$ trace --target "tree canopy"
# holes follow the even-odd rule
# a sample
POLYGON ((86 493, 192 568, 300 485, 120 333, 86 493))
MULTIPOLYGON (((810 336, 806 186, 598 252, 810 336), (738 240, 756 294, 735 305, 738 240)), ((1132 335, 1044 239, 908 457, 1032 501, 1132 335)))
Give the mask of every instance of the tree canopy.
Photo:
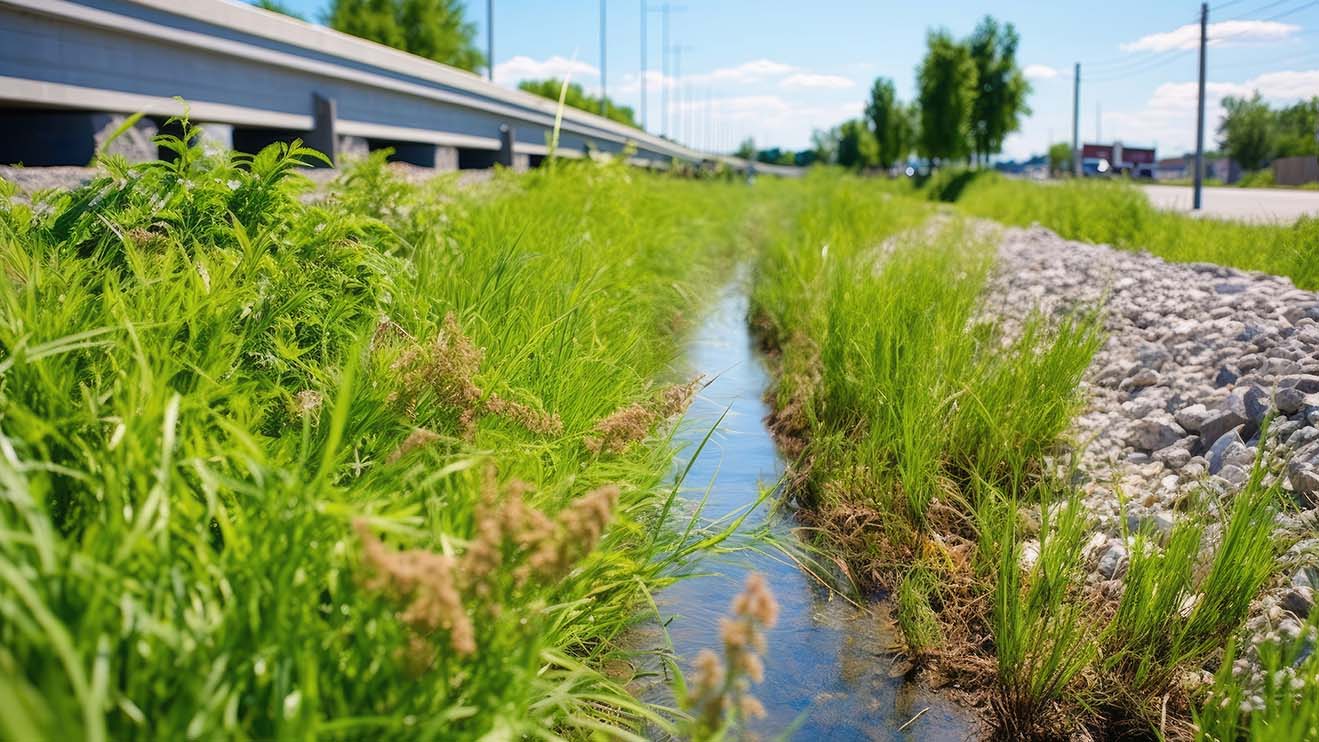
MULTIPOLYGON (((579 83, 570 83, 564 97, 565 105, 577 109, 599 114, 601 110, 599 97, 588 95, 579 83)), ((524 80, 517 85, 519 89, 556 101, 559 99, 563 83, 560 79, 551 78, 542 80, 524 80)), ((635 128, 640 128, 631 107, 617 105, 606 97, 605 102, 605 117, 635 128)))
POLYGON ((485 56, 475 46, 475 26, 465 20, 463 6, 459 0, 333 0, 325 20, 334 29, 472 72, 486 66, 485 56))
POLYGON ((1246 170, 1254 170, 1263 166, 1274 156, 1276 135, 1274 115, 1257 91, 1252 98, 1226 97, 1222 102, 1226 114, 1219 127, 1220 144, 1230 157, 1246 170))
POLYGON ((1001 25, 992 16, 985 16, 966 43, 976 68, 976 88, 972 105, 970 121, 973 151, 982 163, 987 161, 989 155, 1001 152, 1004 138, 1019 128, 1021 116, 1031 113, 1025 99, 1030 91, 1030 85, 1017 65, 1015 55, 1019 42, 1019 36, 1012 23, 1001 25))
POLYGON ((877 164, 886 169, 903 162, 911 151, 914 143, 915 127, 913 122, 914 112, 897 99, 896 90, 891 79, 880 77, 874 81, 866 108, 866 116, 875 140, 875 153, 877 164))
POLYGON ((947 30, 942 29, 929 32, 927 38, 927 53, 918 70, 917 78, 920 113, 920 130, 918 145, 921 152, 932 159, 953 160, 965 158, 971 150, 970 127, 977 86, 976 64, 967 45, 955 40, 947 30))
POLYGON ((846 168, 859 169, 876 164, 878 158, 876 140, 866 122, 860 119, 852 119, 843 123, 838 130, 836 159, 838 164, 846 168))
POLYGON ((284 15, 299 20, 306 21, 307 18, 287 6, 279 0, 254 0, 250 3, 256 7, 269 11, 284 15))

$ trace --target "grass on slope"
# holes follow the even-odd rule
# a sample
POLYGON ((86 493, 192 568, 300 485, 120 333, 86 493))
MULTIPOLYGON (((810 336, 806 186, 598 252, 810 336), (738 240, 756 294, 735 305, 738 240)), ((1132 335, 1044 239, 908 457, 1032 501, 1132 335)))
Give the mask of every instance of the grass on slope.
POLYGON ((1084 180, 1072 180, 1046 185, 1008 179, 994 174, 982 174, 960 190, 955 203, 967 213, 1022 227, 1037 222, 1071 240, 1109 244, 1125 249, 1144 250, 1173 262, 1205 262, 1288 277, 1300 288, 1319 290, 1319 219, 1307 218, 1287 226, 1249 224, 1210 218, 1196 218, 1154 209, 1139 189, 1125 184, 1084 180))
MULTIPOLYGON (((983 313, 981 302, 993 261, 992 236, 947 214, 922 223, 932 210, 918 201, 876 192, 872 181, 820 179, 796 202, 789 229, 760 252, 753 303, 766 341, 779 352, 775 429, 797 454, 798 487, 824 540, 865 578, 891 591, 909 655, 947 671, 963 671, 990 696, 997 735, 1014 739, 1066 734, 1190 736, 1192 711, 1206 699, 1181 687, 1178 675, 1214 663, 1276 567, 1272 529, 1280 496, 1276 484, 1265 485, 1261 463, 1247 487, 1228 502, 1190 501, 1167 543, 1146 532, 1126 534, 1132 556, 1124 595, 1108 602, 1086 589, 1083 550, 1092 530, 1080 496, 1047 458, 1066 459, 1057 441, 1082 403, 1078 383, 1101 339, 1096 315, 1042 318, 1023 306, 998 321, 983 313)), ((1249 691, 1221 679, 1212 696, 1239 698, 1249 691)), ((1214 730, 1226 739, 1239 718, 1218 713, 1214 730)))
POLYGON ((665 523, 671 489, 663 481, 673 453, 654 428, 683 405, 686 389, 662 389, 684 323, 741 244, 750 198, 744 186, 679 182, 596 164, 506 178, 467 194, 445 184, 411 187, 390 179, 377 159, 342 178, 327 200, 307 202, 295 165, 315 154, 278 145, 255 156, 210 156, 168 139, 178 159, 134 166, 108 159, 102 176, 74 192, 41 194, 32 205, 0 197, 0 693, 0 736, 15 738, 503 738, 628 734, 657 711, 640 706, 600 670, 646 594, 674 578, 699 537, 665 523))

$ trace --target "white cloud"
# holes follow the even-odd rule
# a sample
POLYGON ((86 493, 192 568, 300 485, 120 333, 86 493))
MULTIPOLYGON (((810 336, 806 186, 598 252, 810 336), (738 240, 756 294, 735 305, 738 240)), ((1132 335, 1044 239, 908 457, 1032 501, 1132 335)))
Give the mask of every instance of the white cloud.
POLYGON ((798 71, 794 66, 762 58, 750 61, 731 67, 718 68, 709 72, 682 76, 685 80, 697 83, 723 83, 748 84, 785 76, 798 71))
POLYGON ((494 74, 495 82, 511 86, 522 80, 554 78, 561 79, 569 78, 580 83, 583 79, 596 80, 599 76, 599 69, 589 63, 556 55, 543 60, 538 60, 525 56, 516 56, 506 61, 495 65, 494 74))
MULTIPOLYGON (((1209 24, 1208 35, 1210 45, 1230 45, 1271 43, 1286 40, 1301 30, 1299 26, 1271 21, 1235 20, 1209 24)), ((1127 52, 1143 51, 1156 52, 1196 49, 1199 43, 1200 28, 1198 24, 1187 24, 1172 31, 1147 35, 1133 42, 1120 44, 1120 48, 1127 52)))
MULTIPOLYGON (((1131 112, 1105 112, 1103 122, 1106 139, 1116 138, 1136 144, 1158 143, 1161 157, 1177 156, 1194 147, 1197 95, 1197 84, 1193 82, 1163 83, 1155 91, 1143 109, 1131 112)), ((1297 70, 1266 73, 1242 82, 1210 82, 1206 84, 1206 142, 1211 148, 1217 136, 1216 132, 1223 115, 1221 103, 1223 98, 1230 96, 1242 97, 1253 95, 1255 91, 1275 105, 1284 105, 1319 94, 1319 69, 1305 71, 1297 70)))
POLYGON ((785 88, 794 89, 844 89, 853 87, 856 83, 849 78, 837 75, 809 73, 800 72, 792 74, 781 80, 780 85, 785 88))
POLYGON ((1046 80, 1058 77, 1061 72, 1049 66, 1040 64, 1029 64, 1024 68, 1023 73, 1026 78, 1032 80, 1046 80))

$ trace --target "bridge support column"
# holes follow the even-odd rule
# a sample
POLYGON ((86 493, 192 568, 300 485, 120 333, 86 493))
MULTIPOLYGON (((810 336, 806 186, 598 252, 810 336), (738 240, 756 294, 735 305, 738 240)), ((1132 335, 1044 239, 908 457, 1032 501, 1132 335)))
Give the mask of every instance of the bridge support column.
POLYGON ((514 144, 516 137, 515 129, 507 124, 504 124, 499 126, 499 135, 500 147, 498 155, 498 163, 512 169, 515 165, 515 161, 514 144))
MULTIPOLYGON (((313 92, 312 96, 313 122, 313 128, 306 138, 306 145, 323 153, 330 160, 331 166, 337 165, 336 152, 337 139, 335 135, 336 105, 334 99, 324 97, 313 92)), ((317 164, 324 167, 323 162, 317 164)))

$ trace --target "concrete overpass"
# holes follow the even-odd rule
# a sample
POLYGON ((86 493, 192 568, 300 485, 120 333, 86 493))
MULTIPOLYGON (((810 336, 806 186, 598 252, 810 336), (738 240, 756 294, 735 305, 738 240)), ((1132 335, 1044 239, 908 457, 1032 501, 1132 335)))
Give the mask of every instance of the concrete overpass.
MULTIPOLYGON (((334 156, 392 146, 399 160, 445 169, 535 165, 546 156, 557 107, 553 101, 493 84, 476 75, 325 28, 228 0, 0 0, 0 163, 23 162, 28 165, 87 164, 98 142, 132 112, 148 114, 123 141, 145 143, 166 118, 183 110, 176 96, 187 100, 192 118, 220 145, 251 152, 271 142, 297 137, 334 156)), ((558 153, 567 156, 629 152, 634 164, 660 168, 676 162, 697 166, 718 162, 744 169, 746 161, 704 153, 587 112, 569 108, 563 112, 558 153)), ((797 169, 755 165, 758 171, 790 175, 797 169)))

